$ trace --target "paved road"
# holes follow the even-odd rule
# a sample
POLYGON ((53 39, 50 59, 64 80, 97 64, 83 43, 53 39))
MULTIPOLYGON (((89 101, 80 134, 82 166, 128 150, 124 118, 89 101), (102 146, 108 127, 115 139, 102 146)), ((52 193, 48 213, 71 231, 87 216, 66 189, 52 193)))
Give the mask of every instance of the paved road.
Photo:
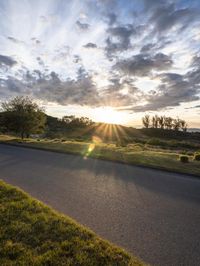
POLYGON ((86 225, 103 237, 108 239, 132 252, 147 262, 153 265, 179 265, 183 266, 200 265, 200 179, 148 169, 92 159, 84 159, 78 156, 68 155, 9 146, 0 145, 0 178, 11 184, 17 185, 35 197, 52 206, 56 209, 72 217, 81 223, 86 225))

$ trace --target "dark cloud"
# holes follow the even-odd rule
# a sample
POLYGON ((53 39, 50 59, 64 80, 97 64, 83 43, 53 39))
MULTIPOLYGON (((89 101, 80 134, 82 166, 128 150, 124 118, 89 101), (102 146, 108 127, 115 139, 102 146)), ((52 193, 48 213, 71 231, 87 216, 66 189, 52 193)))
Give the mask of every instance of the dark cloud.
MULTIPOLYGON (((143 106, 137 106, 131 109, 136 112, 141 112, 151 110, 157 110, 169 107, 178 106, 182 103, 186 103, 198 100, 200 99, 199 95, 200 91, 200 58, 197 54, 193 58, 189 71, 184 75, 179 74, 175 73, 165 73, 156 76, 161 80, 161 85, 157 89, 156 93, 152 95, 146 95, 146 99, 149 103, 143 106)), ((196 106, 197 109, 200 106, 196 106)))
POLYGON ((97 45, 94 43, 88 42, 90 43, 88 43, 82 47, 89 48, 97 48, 97 45))
POLYGON ((14 66, 17 62, 11 57, 10 56, 0 55, 0 68, 2 66, 6 66, 10 67, 14 66))
POLYGON ((63 82, 55 72, 51 72, 49 75, 45 75, 38 70, 35 70, 33 73, 27 72, 22 79, 17 79, 13 77, 9 77, 1 81, 0 85, 1 89, 1 95, 5 96, 5 91, 7 95, 30 95, 35 98, 46 101, 53 102, 63 105, 69 104, 84 105, 94 106, 99 105, 98 97, 98 93, 96 89, 95 85, 91 77, 86 74, 83 70, 79 70, 77 74, 77 80, 69 79, 63 82))
POLYGON ((77 19, 76 24, 80 30, 87 30, 91 27, 90 26, 88 23, 83 23, 78 20, 77 19))
POLYGON ((32 97, 49 102, 54 102, 61 105, 83 105, 96 107, 103 106, 111 106, 116 107, 129 105, 137 101, 138 97, 139 89, 134 86, 133 79, 129 78, 122 78, 118 76, 113 76, 109 81, 110 85, 100 89, 96 85, 91 75, 82 67, 80 67, 77 72, 76 78, 74 79, 61 80, 58 74, 54 72, 47 74, 44 73, 39 70, 34 70, 34 72, 26 71, 21 79, 19 79, 10 76, 5 79, 0 79, 0 95, 2 98, 11 97, 18 95, 29 95, 32 97))
POLYGON ((130 48, 131 46, 131 36, 135 34, 136 34, 136 29, 130 24, 126 24, 128 25, 121 25, 113 27, 110 27, 107 29, 108 37, 106 40, 106 45, 105 49, 108 56, 109 55, 116 52, 126 50, 130 48))
POLYGON ((106 17, 107 17, 108 21, 108 23, 111 27, 112 26, 117 22, 117 15, 114 13, 108 13, 106 17))
POLYGON ((161 85, 158 86, 156 93, 149 95, 146 96, 147 104, 130 108, 135 112, 154 111, 169 107, 178 106, 182 103, 186 103, 194 101, 199 100, 199 96, 198 95, 200 87, 198 84, 192 82, 192 80, 188 77, 187 73, 186 75, 182 75, 174 73, 165 73, 157 76, 161 81, 161 85))
POLYGON ((139 76, 144 76, 150 74, 152 70, 156 70, 158 71, 167 69, 171 67, 173 63, 172 58, 162 53, 158 53, 152 56, 144 54, 141 53, 130 58, 126 59, 120 60, 115 64, 113 68, 123 73, 128 75, 139 76))
MULTIPOLYGON (((177 8, 176 4, 175 3, 159 1, 155 6, 155 1, 151 1, 149 2, 154 2, 154 6, 152 3, 152 14, 149 21, 154 27, 155 31, 159 33, 166 32, 167 30, 171 30, 173 26, 176 26, 176 29, 182 30, 186 28, 194 21, 196 16, 197 16, 198 12, 189 7, 183 8, 177 8)), ((146 7, 147 5, 147 0, 146 2, 146 7)))
POLYGON ((164 4, 168 1, 166 0, 143 0, 144 4, 144 7, 146 11, 154 9, 158 7, 159 6, 165 5, 164 4))
POLYGON ((156 46, 156 44, 154 43, 147 43, 149 44, 145 44, 141 49, 140 52, 143 53, 147 53, 153 50, 156 46))

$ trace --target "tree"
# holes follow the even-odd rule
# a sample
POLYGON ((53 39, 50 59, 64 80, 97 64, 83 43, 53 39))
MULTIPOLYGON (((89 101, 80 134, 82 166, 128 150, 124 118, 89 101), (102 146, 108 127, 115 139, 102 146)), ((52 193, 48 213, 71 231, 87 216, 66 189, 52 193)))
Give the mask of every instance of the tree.
POLYGON ((180 120, 180 126, 183 132, 187 132, 187 124, 185 120, 180 120))
POLYGON ((158 128, 159 119, 160 118, 156 115, 152 117, 152 127, 154 128, 158 128))
POLYGON ((149 128, 150 124, 150 116, 149 115, 145 115, 142 119, 143 124, 145 128, 149 128))
POLYGON ((163 129, 164 127, 164 116, 160 116, 158 121, 159 123, 160 128, 163 129))
POLYGON ((178 117, 177 119, 173 119, 173 128, 176 132, 177 131, 180 129, 181 125, 181 121, 178 117))
POLYGON ((15 132, 16 134, 20 134, 21 138, 28 137, 32 134, 38 134, 43 132, 45 127, 46 120, 46 116, 41 108, 34 102, 29 98, 27 97, 16 97, 9 102, 5 102, 2 104, 2 108, 4 112, 3 115, 3 124, 5 127, 7 131, 15 132))
POLYGON ((66 123, 70 128, 82 127, 86 127, 92 125, 93 123, 94 122, 90 119, 86 117, 76 117, 72 115, 70 116, 64 116, 62 119, 62 121, 66 123))
POLYGON ((164 125, 165 129, 171 130, 172 129, 172 125, 173 119, 170 117, 164 117, 164 125))

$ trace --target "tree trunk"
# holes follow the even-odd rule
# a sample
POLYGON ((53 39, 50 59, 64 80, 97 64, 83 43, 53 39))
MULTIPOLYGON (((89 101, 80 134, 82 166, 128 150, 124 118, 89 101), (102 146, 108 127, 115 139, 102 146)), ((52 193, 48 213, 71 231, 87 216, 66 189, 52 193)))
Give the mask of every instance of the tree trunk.
POLYGON ((21 138, 23 141, 24 137, 24 132, 21 132, 21 138))

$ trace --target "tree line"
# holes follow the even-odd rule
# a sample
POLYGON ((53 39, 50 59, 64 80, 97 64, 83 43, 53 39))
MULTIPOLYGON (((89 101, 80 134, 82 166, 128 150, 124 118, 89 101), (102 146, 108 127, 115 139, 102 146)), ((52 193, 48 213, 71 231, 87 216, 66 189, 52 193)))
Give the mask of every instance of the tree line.
POLYGON ((86 127, 91 125, 95 123, 90 119, 87 117, 76 117, 73 115, 69 115, 71 116, 63 116, 62 121, 67 125, 70 127, 74 128, 77 127, 86 127))
POLYGON ((28 97, 20 97, 16 97, 11 100, 7 102, 3 102, 1 105, 0 120, 0 132, 14 133, 18 135, 23 139, 24 137, 28 138, 33 134, 42 134, 50 129, 54 129, 62 131, 68 129, 72 129, 86 127, 91 125, 95 122, 86 117, 65 116, 61 119, 53 117, 46 115, 43 108, 39 107, 38 104, 28 97))
POLYGON ((173 130, 177 131, 182 130, 183 132, 187 132, 187 126, 188 128, 186 121, 182 119, 163 116, 161 116, 155 115, 151 117, 150 115, 146 115, 142 118, 142 122, 145 128, 155 128, 155 129, 159 128, 169 130, 173 130))

